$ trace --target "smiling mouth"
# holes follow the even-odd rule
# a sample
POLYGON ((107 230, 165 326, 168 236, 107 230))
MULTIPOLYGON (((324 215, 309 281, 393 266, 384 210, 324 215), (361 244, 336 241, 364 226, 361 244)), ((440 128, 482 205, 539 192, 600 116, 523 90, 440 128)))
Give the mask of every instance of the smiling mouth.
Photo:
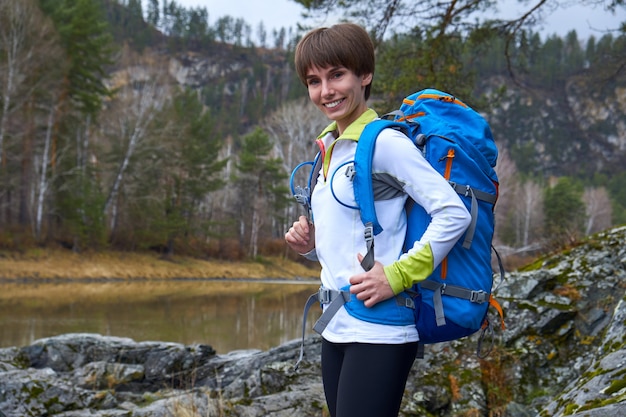
POLYGON ((329 103, 325 103, 324 106, 327 108, 333 108, 339 105, 345 99, 340 99, 329 103))

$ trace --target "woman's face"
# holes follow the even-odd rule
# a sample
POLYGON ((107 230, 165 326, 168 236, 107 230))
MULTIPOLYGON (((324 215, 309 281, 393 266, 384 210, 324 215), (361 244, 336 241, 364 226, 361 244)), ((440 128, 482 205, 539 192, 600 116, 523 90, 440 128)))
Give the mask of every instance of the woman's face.
POLYGON ((365 87, 372 82, 372 74, 357 76, 350 70, 344 67, 331 67, 323 68, 313 67, 308 70, 306 80, 310 99, 328 118, 337 122, 337 126, 340 134, 366 110, 367 106, 364 94, 365 87))

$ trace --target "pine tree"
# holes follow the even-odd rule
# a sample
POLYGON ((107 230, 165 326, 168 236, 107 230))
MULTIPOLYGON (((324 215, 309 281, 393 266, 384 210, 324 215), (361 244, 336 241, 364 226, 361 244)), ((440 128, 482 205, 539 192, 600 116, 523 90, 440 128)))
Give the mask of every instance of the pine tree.
POLYGON ((148 0, 147 7, 147 17, 146 19, 149 24, 156 28, 159 27, 160 21, 160 13, 159 0, 148 0))
POLYGON ((280 212, 286 203, 287 187, 283 184, 287 177, 282 167, 282 160, 271 156, 273 145, 268 134, 258 127, 251 133, 244 137, 238 167, 240 174, 239 183, 241 187, 243 200, 241 204, 242 221, 247 217, 249 230, 249 256, 256 257, 258 253, 258 246, 260 238, 260 230, 272 213, 280 212))
POLYGON ((553 244, 561 245, 565 243, 573 243, 581 236, 585 213, 585 206, 582 201, 582 189, 569 178, 565 177, 558 180, 556 184, 546 190, 544 201, 545 222, 546 236, 550 236, 553 244))
POLYGON ((187 239, 194 235, 205 239, 210 233, 207 220, 210 216, 202 210, 203 203, 210 193, 221 188, 224 184, 219 174, 228 161, 217 158, 223 142, 215 133, 215 125, 209 112, 204 109, 196 94, 191 91, 185 91, 176 96, 171 111, 164 112, 164 119, 169 112, 171 115, 166 126, 169 139, 164 145, 159 166, 162 173, 161 183, 166 193, 165 200, 165 219, 168 226, 167 248, 169 253, 173 252, 174 238, 181 237, 187 239))
POLYGON ((66 58, 70 64, 66 77, 67 95, 78 110, 88 114, 95 114, 100 110, 103 98, 111 94, 105 84, 107 76, 106 67, 112 63, 112 39, 108 31, 108 26, 101 10, 93 0, 39 0, 43 11, 50 16, 54 22, 66 52, 66 58))

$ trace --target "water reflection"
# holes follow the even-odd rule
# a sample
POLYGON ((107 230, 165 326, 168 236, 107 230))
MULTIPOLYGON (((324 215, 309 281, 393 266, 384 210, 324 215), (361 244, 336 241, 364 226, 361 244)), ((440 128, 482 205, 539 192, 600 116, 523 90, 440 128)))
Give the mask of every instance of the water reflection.
MULTIPOLYGON (((36 339, 65 333, 88 332, 131 338, 137 341, 152 340, 177 342, 186 344, 199 343, 209 344, 221 354, 238 349, 267 349, 301 336, 302 309, 307 297, 318 287, 314 284, 207 281, 146 281, 141 282, 124 282, 53 284, 0 284, 0 347, 29 345, 36 339)), ((308 316, 307 332, 309 332, 318 312, 308 316)))

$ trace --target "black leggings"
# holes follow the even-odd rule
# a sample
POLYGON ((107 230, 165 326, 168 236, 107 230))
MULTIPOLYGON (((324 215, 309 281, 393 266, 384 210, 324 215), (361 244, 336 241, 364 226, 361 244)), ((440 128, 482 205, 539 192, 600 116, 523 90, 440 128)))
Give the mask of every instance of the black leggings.
POLYGON ((322 346, 322 370, 324 390, 331 417, 398 417, 407 377, 417 353, 417 342, 405 344, 368 344, 356 343, 338 344, 329 342, 323 339, 322 346))

